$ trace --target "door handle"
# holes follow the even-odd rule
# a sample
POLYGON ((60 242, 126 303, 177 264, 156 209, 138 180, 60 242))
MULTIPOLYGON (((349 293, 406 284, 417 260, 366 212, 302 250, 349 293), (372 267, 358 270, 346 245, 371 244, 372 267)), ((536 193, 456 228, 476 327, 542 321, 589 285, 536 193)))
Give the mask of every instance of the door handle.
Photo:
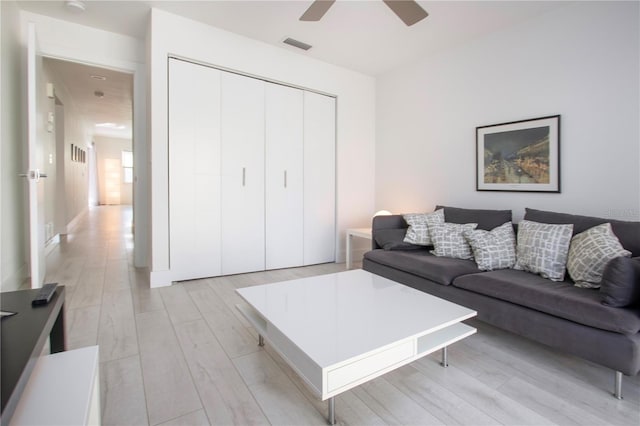
POLYGON ((246 184, 246 169, 244 166, 242 169, 242 186, 244 187, 246 184))
POLYGON ((284 188, 287 188, 287 172, 285 169, 284 174, 284 188))
POLYGON ((22 173, 18 174, 19 177, 23 177, 38 181, 39 181, 40 178, 46 178, 49 176, 45 173, 40 173, 38 169, 34 170, 32 170, 27 173, 22 173))

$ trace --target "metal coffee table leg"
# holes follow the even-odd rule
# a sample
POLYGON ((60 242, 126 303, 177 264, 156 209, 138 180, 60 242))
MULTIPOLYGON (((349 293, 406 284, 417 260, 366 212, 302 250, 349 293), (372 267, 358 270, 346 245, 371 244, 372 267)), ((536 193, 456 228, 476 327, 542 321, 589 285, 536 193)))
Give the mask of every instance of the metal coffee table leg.
POLYGON ((335 402, 334 397, 332 397, 328 399, 328 422, 331 426, 336 424, 335 413, 335 402))
POLYGON ((446 348, 446 346, 442 348, 442 358, 441 365, 444 367, 448 367, 447 346, 446 348))

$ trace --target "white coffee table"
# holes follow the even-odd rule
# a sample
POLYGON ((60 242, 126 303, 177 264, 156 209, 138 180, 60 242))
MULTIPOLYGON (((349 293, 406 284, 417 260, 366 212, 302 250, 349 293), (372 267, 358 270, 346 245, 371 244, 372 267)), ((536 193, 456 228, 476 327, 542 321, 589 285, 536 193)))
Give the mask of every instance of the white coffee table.
POLYGON ((238 289, 238 294, 249 304, 236 306, 259 333, 259 344, 263 345, 265 340, 272 346, 322 400, 329 400, 328 423, 335 424, 335 396, 437 350, 443 349, 443 366, 447 364, 445 347, 475 333, 476 329, 460 322, 476 315, 474 311, 363 270, 354 270, 338 273, 238 289))

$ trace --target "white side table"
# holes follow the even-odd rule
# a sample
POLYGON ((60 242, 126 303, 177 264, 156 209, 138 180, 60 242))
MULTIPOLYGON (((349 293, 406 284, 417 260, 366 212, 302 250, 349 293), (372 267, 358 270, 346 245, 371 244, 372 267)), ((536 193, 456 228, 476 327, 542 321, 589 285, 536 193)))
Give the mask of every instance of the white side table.
POLYGON ((372 232, 371 228, 352 228, 346 230, 346 270, 350 269, 352 265, 352 239, 354 236, 366 239, 371 241, 372 237, 372 232))

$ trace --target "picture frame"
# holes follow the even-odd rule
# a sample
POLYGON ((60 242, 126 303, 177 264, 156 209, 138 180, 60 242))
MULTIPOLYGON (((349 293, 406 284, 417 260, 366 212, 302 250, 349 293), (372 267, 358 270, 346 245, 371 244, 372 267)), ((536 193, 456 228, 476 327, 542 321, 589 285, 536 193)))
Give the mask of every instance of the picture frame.
POLYGON ((476 127, 476 191, 539 192, 560 193, 560 114, 544 117, 476 127))

